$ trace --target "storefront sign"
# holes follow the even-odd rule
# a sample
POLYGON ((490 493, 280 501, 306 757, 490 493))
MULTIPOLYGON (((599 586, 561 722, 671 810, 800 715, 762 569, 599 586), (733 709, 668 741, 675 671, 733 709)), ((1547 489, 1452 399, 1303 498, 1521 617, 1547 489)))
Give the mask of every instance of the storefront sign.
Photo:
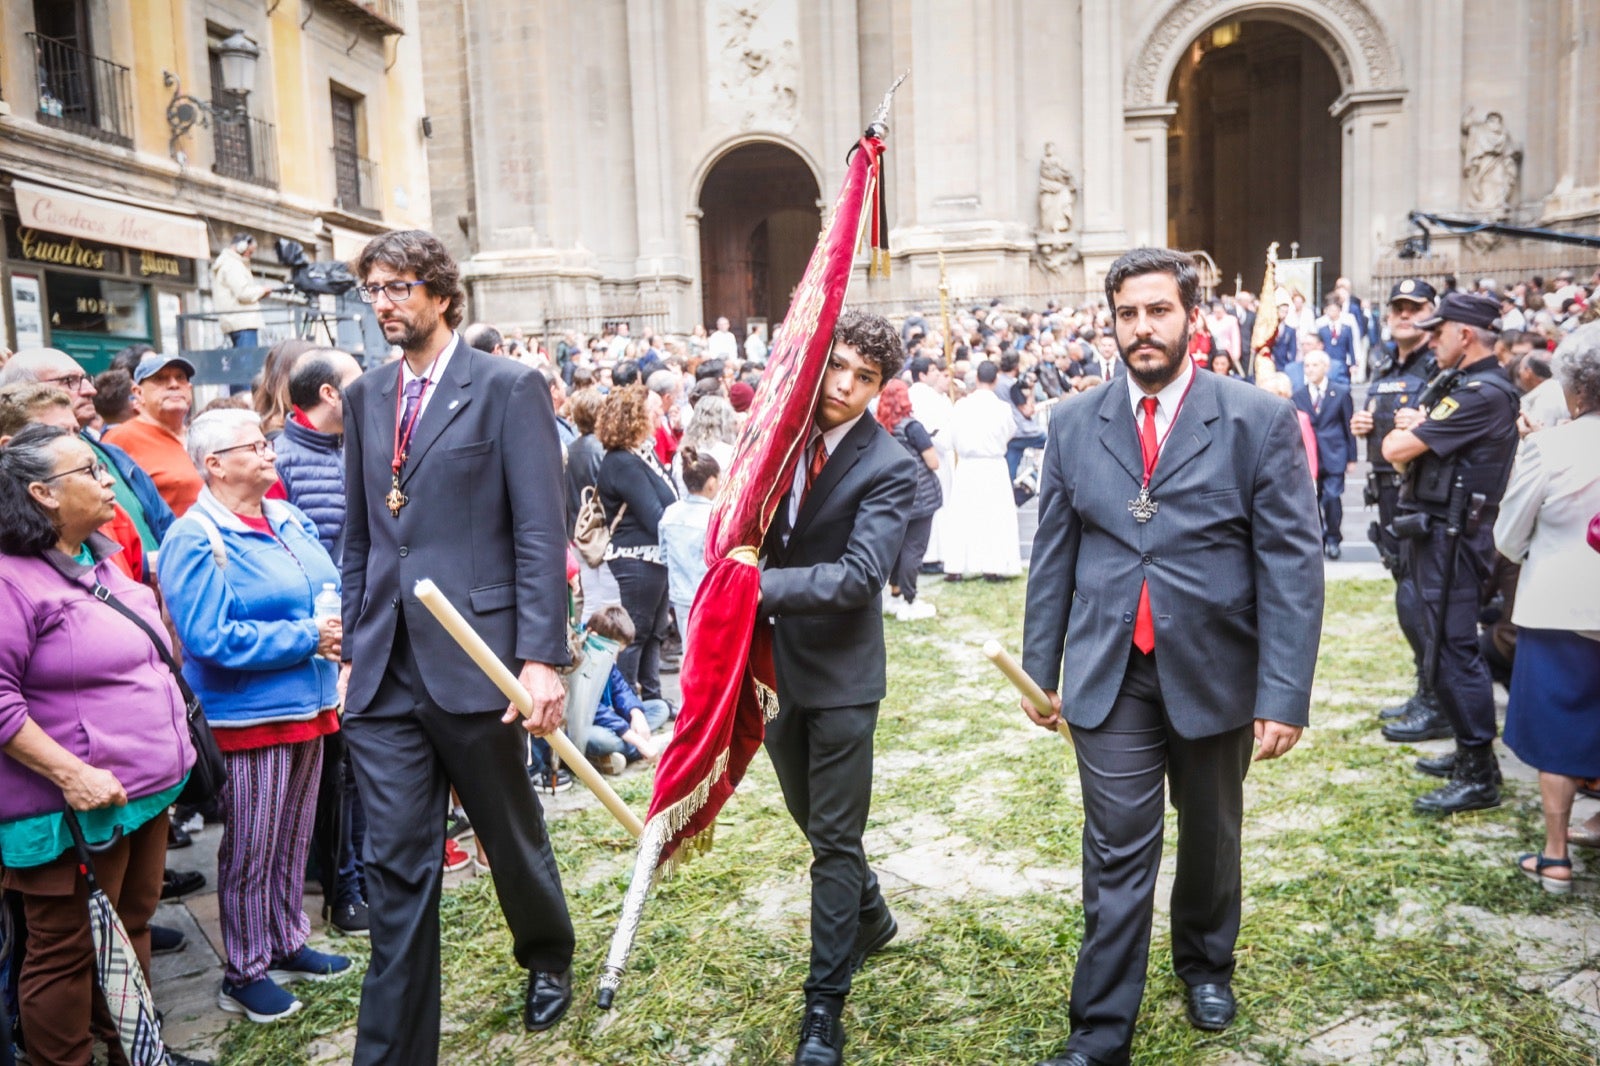
POLYGON ((7 218, 5 228, 8 253, 11 259, 30 263, 98 272, 121 273, 123 265, 120 251, 102 244, 73 237, 65 237, 20 224, 16 219, 7 218))
POLYGON ((153 251, 181 258, 209 258, 209 243, 205 224, 197 218, 165 213, 101 198, 19 181, 12 182, 22 225, 67 237, 153 251))

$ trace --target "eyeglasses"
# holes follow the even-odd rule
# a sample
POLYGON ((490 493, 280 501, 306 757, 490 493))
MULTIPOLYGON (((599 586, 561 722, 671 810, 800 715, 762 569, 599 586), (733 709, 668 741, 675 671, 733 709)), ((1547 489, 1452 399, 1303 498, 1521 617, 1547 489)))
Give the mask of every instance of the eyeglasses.
POLYGON ((56 385, 70 392, 77 392, 90 380, 89 376, 82 372, 49 379, 40 379, 40 384, 49 384, 56 385))
POLYGON ((213 451, 211 455, 219 455, 235 451, 250 449, 254 451, 257 457, 263 457, 273 448, 269 441, 263 439, 258 441, 233 446, 213 451))
POLYGON ((388 298, 390 302, 398 304, 406 302, 415 288, 426 285, 425 281, 392 281, 387 283, 357 286, 356 291, 364 303, 375 303, 380 293, 388 298))
POLYGON ((89 473, 97 483, 104 480, 109 474, 109 467, 101 460, 96 462, 52 475, 40 480, 47 483, 76 474, 89 473))

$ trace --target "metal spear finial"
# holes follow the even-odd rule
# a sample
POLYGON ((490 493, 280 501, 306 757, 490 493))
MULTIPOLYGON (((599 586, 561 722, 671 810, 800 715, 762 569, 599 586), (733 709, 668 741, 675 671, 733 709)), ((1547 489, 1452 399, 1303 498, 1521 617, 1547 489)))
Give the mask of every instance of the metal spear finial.
POLYGON ((882 139, 888 132, 888 116, 894 94, 910 73, 909 68, 897 78, 885 94, 879 106, 874 113, 866 130, 866 136, 882 139))

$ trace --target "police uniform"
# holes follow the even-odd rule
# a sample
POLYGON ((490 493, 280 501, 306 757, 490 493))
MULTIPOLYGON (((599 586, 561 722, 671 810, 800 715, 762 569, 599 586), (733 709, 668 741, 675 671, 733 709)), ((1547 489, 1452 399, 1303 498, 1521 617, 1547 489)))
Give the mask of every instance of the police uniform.
MULTIPOLYGON (((1414 739, 1450 735, 1447 724, 1422 682, 1423 651, 1427 637, 1426 620, 1406 608, 1417 601, 1415 596, 1402 596, 1398 586, 1408 580, 1400 543, 1393 530, 1402 479, 1395 466, 1382 456, 1382 439, 1393 430, 1397 410, 1413 406, 1437 370, 1430 344, 1425 340, 1405 358, 1395 345, 1389 348, 1375 365, 1365 400, 1365 410, 1371 414, 1374 426, 1366 438, 1369 471, 1364 496, 1367 505, 1377 507, 1378 518, 1369 525, 1368 536, 1378 549, 1382 562, 1397 579, 1396 610, 1399 626, 1410 647, 1418 679, 1414 694, 1400 705, 1385 709, 1380 716, 1387 721, 1416 714, 1424 725, 1411 731, 1414 739)), ((1428 282, 1418 279, 1404 279, 1392 287, 1388 303, 1409 302, 1432 305, 1437 293, 1428 282)))
MULTIPOLYGON (((1477 781, 1498 800, 1499 771, 1491 747, 1497 729, 1491 679, 1480 649, 1477 630, 1479 592, 1489 577, 1494 557, 1493 526, 1516 453, 1519 395, 1494 358, 1485 358, 1461 370, 1446 394, 1433 403, 1412 433, 1428 450, 1407 464, 1399 502, 1397 531, 1415 534, 1402 539, 1402 555, 1410 577, 1401 583, 1396 600, 1410 600, 1402 609, 1421 617, 1431 640, 1441 599, 1446 605, 1434 695, 1458 742, 1451 787, 1475 769, 1484 780, 1477 781), (1453 517, 1462 524, 1456 537, 1449 532, 1453 517)), ((1499 308, 1485 297, 1452 293, 1445 296, 1434 319, 1419 325, 1430 330, 1449 320, 1491 329, 1499 308)), ((1417 802, 1425 810, 1473 809, 1488 802, 1466 807, 1428 805, 1428 796, 1417 802)))

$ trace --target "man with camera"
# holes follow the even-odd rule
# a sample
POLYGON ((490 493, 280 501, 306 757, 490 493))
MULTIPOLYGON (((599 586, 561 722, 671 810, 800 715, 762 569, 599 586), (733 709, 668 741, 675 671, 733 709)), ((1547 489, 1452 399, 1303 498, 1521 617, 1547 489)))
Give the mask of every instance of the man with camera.
MULTIPOLYGON (((1499 806, 1501 773, 1493 748, 1496 721, 1491 679, 1479 645, 1477 627, 1479 593, 1494 560, 1493 527, 1517 447, 1518 394, 1493 357, 1498 305, 1490 296, 1452 292, 1445 295, 1434 314, 1416 324, 1433 335, 1440 373, 1425 391, 1426 411, 1408 407, 1395 413, 1395 429, 1382 440, 1382 455, 1405 474, 1395 526, 1411 578, 1401 584, 1397 599, 1428 626, 1428 660, 1424 679, 1457 738, 1454 752, 1421 768, 1450 772, 1447 784, 1415 800, 1417 812, 1448 814, 1499 806)), ((1409 739, 1394 735, 1395 723, 1384 730, 1389 739, 1409 739)))

